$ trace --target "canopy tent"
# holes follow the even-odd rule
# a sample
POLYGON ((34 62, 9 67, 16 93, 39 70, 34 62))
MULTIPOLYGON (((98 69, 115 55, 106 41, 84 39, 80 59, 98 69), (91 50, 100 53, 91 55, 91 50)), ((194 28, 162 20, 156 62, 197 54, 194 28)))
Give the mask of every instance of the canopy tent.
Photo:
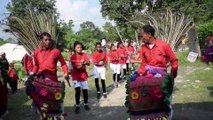
POLYGON ((21 45, 10 43, 5 43, 7 44, 2 44, 4 45, 0 46, 0 52, 5 52, 7 60, 9 61, 7 62, 17 61, 21 61, 23 57, 27 52, 23 46, 21 45))

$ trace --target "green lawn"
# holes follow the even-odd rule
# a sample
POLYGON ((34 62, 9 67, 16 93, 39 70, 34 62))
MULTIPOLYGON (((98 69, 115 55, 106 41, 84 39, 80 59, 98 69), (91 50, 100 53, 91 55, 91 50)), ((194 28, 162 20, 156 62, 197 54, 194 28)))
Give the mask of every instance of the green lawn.
MULTIPOLYGON (((213 76, 212 78, 213 72, 213 66, 208 66, 202 63, 196 63, 186 66, 180 66, 179 70, 179 74, 182 75, 178 77, 176 83, 176 89, 174 98, 176 103, 180 103, 199 102, 213 102, 213 76)), ((205 106, 204 107, 205 109, 205 106)))

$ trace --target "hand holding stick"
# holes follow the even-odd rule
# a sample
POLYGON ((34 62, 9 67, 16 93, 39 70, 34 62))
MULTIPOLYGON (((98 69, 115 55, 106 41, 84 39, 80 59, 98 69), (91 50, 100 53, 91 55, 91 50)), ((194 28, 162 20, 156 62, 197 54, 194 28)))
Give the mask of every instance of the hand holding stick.
POLYGON ((71 87, 70 80, 69 82, 70 78, 68 74, 64 74, 64 78, 67 82, 69 87, 71 87))

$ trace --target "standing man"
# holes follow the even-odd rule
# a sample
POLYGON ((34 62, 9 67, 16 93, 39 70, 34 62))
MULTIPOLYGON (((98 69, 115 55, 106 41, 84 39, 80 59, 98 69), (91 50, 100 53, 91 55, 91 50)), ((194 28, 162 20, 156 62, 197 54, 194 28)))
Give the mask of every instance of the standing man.
MULTIPOLYGON (((178 69, 178 60, 175 55, 170 46, 165 42, 159 39, 155 38, 155 31, 153 27, 149 25, 145 25, 140 32, 141 36, 143 39, 144 44, 139 51, 139 55, 142 61, 142 63, 138 71, 139 74, 145 76, 147 73, 147 69, 146 71, 145 66, 150 65, 150 66, 159 67, 163 68, 166 72, 167 70, 167 62, 170 62, 171 66, 171 73, 172 79, 171 79, 174 86, 174 78, 176 78, 178 69)), ((173 112, 171 105, 171 103, 170 104, 171 111, 169 114, 169 119, 171 120, 173 112)), ((170 98, 170 102, 173 102, 171 100, 170 98)), ((171 97, 172 99, 172 96, 171 97)))
MULTIPOLYGON (((64 73, 64 78, 67 80, 69 80, 68 72, 68 68, 64 59, 61 53, 58 49, 54 48, 53 41, 50 34, 46 32, 45 32, 40 35, 40 48, 34 51, 34 64, 32 72, 31 71, 30 75, 36 75, 38 74, 46 80, 58 82, 57 69, 57 63, 58 61, 61 63, 61 67, 64 73)), ((47 107, 47 113, 44 112, 39 105, 39 104, 38 100, 33 100, 33 107, 35 104, 36 108, 35 106, 36 110, 38 108, 43 119, 45 119, 49 117, 50 116, 44 115, 44 114, 53 114, 51 110, 50 109, 52 109, 51 107, 47 107), (49 113, 49 109, 50 111, 50 113, 49 113)), ((54 109, 57 109, 57 112, 55 110, 54 114, 60 111, 64 112, 63 101, 58 101, 60 104, 60 108, 58 107, 54 109)), ((54 101, 56 98, 56 95, 53 96, 55 99, 49 99, 49 101, 54 101)), ((38 99, 42 101, 43 102, 47 100, 42 99, 38 99)), ((45 89, 46 89, 45 86, 41 86, 44 87, 40 90, 45 89)), ((55 87, 54 83, 53 85, 52 83, 51 86, 55 87)), ((55 89, 51 89, 49 90, 53 90, 55 89)), ((41 94, 41 92, 37 94, 41 94)), ((45 84, 45 82, 42 83, 45 84)))
POLYGON ((61 64, 62 69, 64 73, 64 78, 67 79, 68 79, 68 68, 64 59, 62 55, 59 50, 53 47, 53 41, 50 34, 46 32, 45 32, 40 35, 40 48, 36 50, 35 49, 34 56, 34 61, 33 72, 30 73, 33 74, 38 73, 44 75, 44 78, 49 78, 49 79, 54 81, 58 81, 57 76, 57 62, 59 61, 61 64))
POLYGON ((9 66, 8 59, 7 61, 5 52, 1 52, 0 55, 0 68, 3 81, 3 84, 5 88, 7 93, 8 93, 8 90, 7 83, 9 83, 10 78, 8 74, 9 66))

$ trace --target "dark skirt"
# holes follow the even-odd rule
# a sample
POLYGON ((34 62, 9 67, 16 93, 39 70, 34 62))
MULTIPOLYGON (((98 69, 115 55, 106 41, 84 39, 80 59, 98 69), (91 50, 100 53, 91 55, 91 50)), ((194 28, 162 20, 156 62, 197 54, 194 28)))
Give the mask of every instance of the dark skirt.
POLYGON ((0 102, 1 100, 0 105, 0 118, 1 118, 3 114, 7 111, 7 105, 8 99, 6 89, 3 85, 1 81, 0 84, 0 102))

